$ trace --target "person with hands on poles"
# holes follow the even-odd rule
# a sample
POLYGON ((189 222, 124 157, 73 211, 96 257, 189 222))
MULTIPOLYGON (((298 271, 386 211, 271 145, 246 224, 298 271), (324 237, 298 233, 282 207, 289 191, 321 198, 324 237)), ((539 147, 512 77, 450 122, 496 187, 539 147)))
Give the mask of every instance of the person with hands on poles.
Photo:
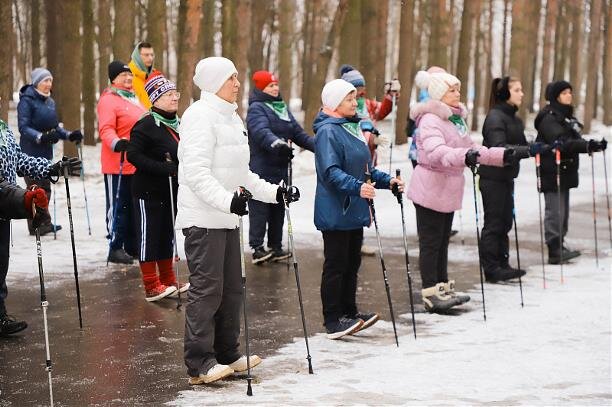
POLYGON ((361 119, 356 113, 358 104, 356 87, 344 80, 337 79, 326 83, 321 94, 323 108, 315 119, 313 126, 315 133, 315 162, 317 177, 314 216, 315 227, 322 232, 324 244, 324 261, 321 285, 324 323, 328 338, 337 339, 370 326, 378 320, 379 314, 372 312, 358 311, 356 302, 357 276, 361 261, 361 247, 363 239, 363 227, 371 226, 371 217, 367 199, 374 199, 376 189, 390 189, 395 183, 403 187, 403 182, 373 168, 367 141, 359 126, 361 119), (365 171, 371 173, 372 184, 365 182, 365 171))
POLYGON ((130 135, 133 125, 147 112, 134 93, 132 84, 133 76, 129 66, 120 61, 112 61, 108 67, 108 72, 110 84, 102 93, 97 106, 99 135, 102 142, 101 151, 101 169, 104 176, 106 199, 106 222, 109 241, 109 252, 107 261, 112 263, 131 264, 138 255, 138 237, 134 227, 136 223, 134 219, 135 211, 132 204, 131 189, 133 175, 136 170, 132 163, 123 160, 129 145, 130 135))
MULTIPOLYGON (((21 149, 24 153, 34 157, 40 157, 53 160, 53 145, 62 140, 66 140, 77 143, 84 139, 80 130, 69 131, 63 128, 59 122, 55 102, 51 96, 51 92, 53 85, 53 77, 50 71, 39 66, 31 72, 31 83, 23 86, 20 90, 20 97, 17 109, 19 131, 21 136, 19 141, 21 149)), ((41 236, 62 229, 62 225, 53 225, 48 209, 40 209, 38 216, 41 220, 39 231, 41 236)), ((35 184, 44 189, 50 199, 52 190, 49 180, 43 179, 34 179, 27 176, 24 177, 27 186, 35 184)), ((28 219, 28 228, 30 235, 34 236, 35 232, 30 219, 28 219)))
POLYGON ((492 165, 500 167, 504 165, 504 148, 495 147, 491 148, 482 147, 472 141, 465 120, 467 113, 465 106, 460 103, 460 89, 461 83, 457 77, 445 72, 433 72, 419 71, 414 79, 417 87, 427 90, 430 97, 427 101, 416 104, 409 113, 419 129, 419 135, 416 141, 418 163, 411 178, 407 194, 408 199, 412 200, 416 209, 417 229, 419 240, 419 265, 422 281, 422 292, 423 302, 426 310, 433 313, 444 313, 451 308, 469 301, 470 297, 454 292, 454 280, 449 280, 447 268, 448 264, 448 247, 454 211, 461 209, 465 179, 463 175, 466 166, 473 167, 479 164, 492 165))
POLYGON ((175 84, 160 74, 150 76, 144 87, 152 104, 150 111, 134 124, 130 134, 130 141, 127 151, 127 160, 136 168, 131 187, 135 214, 138 226, 138 259, 142 277, 146 301, 151 302, 167 297, 176 297, 189 289, 189 282, 179 286, 173 267, 174 215, 177 211, 172 202, 178 191, 178 161, 177 152, 179 141, 179 120, 177 113, 180 96, 175 84), (172 192, 167 178, 171 178, 172 192))
POLYGON ((262 360, 257 355, 250 355, 249 361, 239 350, 240 316, 243 299, 241 293, 241 258, 239 217, 247 214, 248 195, 235 191, 240 186, 251 192, 254 199, 269 203, 282 202, 283 192, 281 187, 265 181, 249 170, 249 147, 244 124, 238 115, 236 102, 240 85, 233 62, 223 57, 209 57, 199 61, 195 69, 194 82, 202 91, 200 99, 189 106, 184 113, 179 128, 181 137, 177 153, 179 165, 178 172, 179 189, 177 203, 178 209, 175 227, 185 235, 185 252, 190 275, 185 312, 185 328, 184 357, 190 384, 194 385, 214 382, 235 372, 244 372, 258 365, 262 360))
MULTIPOLYGON (((250 170, 265 180, 272 183, 288 182, 288 167, 293 157, 293 149, 288 143, 293 143, 314 153, 314 138, 308 135, 295 119, 279 92, 278 78, 272 73, 267 71, 257 71, 252 76, 254 87, 249 97, 249 106, 246 119, 250 152, 250 170)), ((282 238, 285 210, 284 205, 276 203, 272 204, 251 200, 249 204, 249 244, 253 251, 252 256, 252 264, 260 264, 266 261, 277 261, 289 258, 291 253, 282 249, 282 238), (268 235, 267 250, 264 246, 264 239, 267 230, 268 235)))

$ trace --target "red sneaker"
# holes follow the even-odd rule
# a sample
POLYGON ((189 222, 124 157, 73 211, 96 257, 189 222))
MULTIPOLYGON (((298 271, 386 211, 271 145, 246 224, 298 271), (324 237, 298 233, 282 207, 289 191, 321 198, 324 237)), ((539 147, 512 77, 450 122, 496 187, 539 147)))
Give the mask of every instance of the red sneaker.
POLYGON ((152 302, 157 301, 170 295, 177 291, 177 288, 174 286, 166 286, 161 284, 151 290, 147 290, 145 298, 147 302, 152 302))

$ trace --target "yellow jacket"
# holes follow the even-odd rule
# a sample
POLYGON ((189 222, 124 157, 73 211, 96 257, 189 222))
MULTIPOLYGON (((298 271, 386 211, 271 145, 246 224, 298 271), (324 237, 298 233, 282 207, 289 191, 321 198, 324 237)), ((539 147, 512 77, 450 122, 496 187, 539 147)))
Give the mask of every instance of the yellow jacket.
POLYGON ((133 90, 137 97, 144 107, 148 110, 150 109, 152 105, 150 101, 147 93, 145 90, 145 84, 147 76, 147 73, 138 68, 137 64, 132 59, 128 65, 133 75, 133 90))

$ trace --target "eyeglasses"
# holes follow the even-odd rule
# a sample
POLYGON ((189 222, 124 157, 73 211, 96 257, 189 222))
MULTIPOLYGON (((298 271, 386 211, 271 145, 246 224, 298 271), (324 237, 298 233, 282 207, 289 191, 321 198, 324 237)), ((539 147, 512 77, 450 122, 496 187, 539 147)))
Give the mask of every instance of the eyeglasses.
POLYGON ((177 98, 175 99, 180 99, 181 95, 181 93, 179 92, 167 92, 162 95, 162 97, 167 97, 171 99, 177 98))

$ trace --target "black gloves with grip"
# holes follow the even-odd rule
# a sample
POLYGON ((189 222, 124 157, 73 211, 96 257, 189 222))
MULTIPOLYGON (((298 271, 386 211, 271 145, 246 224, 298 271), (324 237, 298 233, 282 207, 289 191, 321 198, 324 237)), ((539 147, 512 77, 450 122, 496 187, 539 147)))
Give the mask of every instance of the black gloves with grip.
POLYGON ((605 138, 601 138, 603 139, 600 141, 594 140, 592 139, 588 141, 588 145, 587 149, 589 154, 596 152, 605 151, 607 147, 607 142, 605 138))
POLYGON ((273 150, 279 157, 284 159, 288 162, 294 157, 293 148, 289 146, 289 144, 283 140, 279 139, 270 144, 273 150))
POLYGON ((113 151, 116 152, 122 152, 127 151, 127 149, 129 145, 129 141, 125 139, 120 139, 115 145, 113 151))
POLYGON ((50 131, 43 133, 40 138, 40 143, 49 144, 56 144, 59 140, 59 133, 55 130, 50 130, 50 131))
POLYGON ((230 205, 230 212, 235 214, 239 216, 243 216, 248 214, 247 205, 248 200, 252 199, 252 194, 242 186, 239 191, 235 191, 230 205))
POLYGON ((287 205, 293 202, 297 202, 300 198, 300 193, 299 189, 295 186, 290 186, 287 188, 283 186, 279 186, 277 192, 276 199, 278 203, 287 204, 287 205))
POLYGON ((53 164, 49 169, 48 178, 53 176, 58 177, 64 175, 64 169, 67 169, 68 175, 71 176, 79 176, 81 171, 82 165, 82 161, 75 157, 66 157, 64 156, 61 160, 53 164))
POLYGON ((69 141, 79 143, 77 142, 81 142, 83 138, 83 135, 81 131, 79 130, 75 130, 70 133, 68 137, 69 141))
POLYGON ((474 168, 478 163, 478 158, 481 154, 476 150, 471 149, 466 152, 465 157, 465 163, 467 167, 474 168))

